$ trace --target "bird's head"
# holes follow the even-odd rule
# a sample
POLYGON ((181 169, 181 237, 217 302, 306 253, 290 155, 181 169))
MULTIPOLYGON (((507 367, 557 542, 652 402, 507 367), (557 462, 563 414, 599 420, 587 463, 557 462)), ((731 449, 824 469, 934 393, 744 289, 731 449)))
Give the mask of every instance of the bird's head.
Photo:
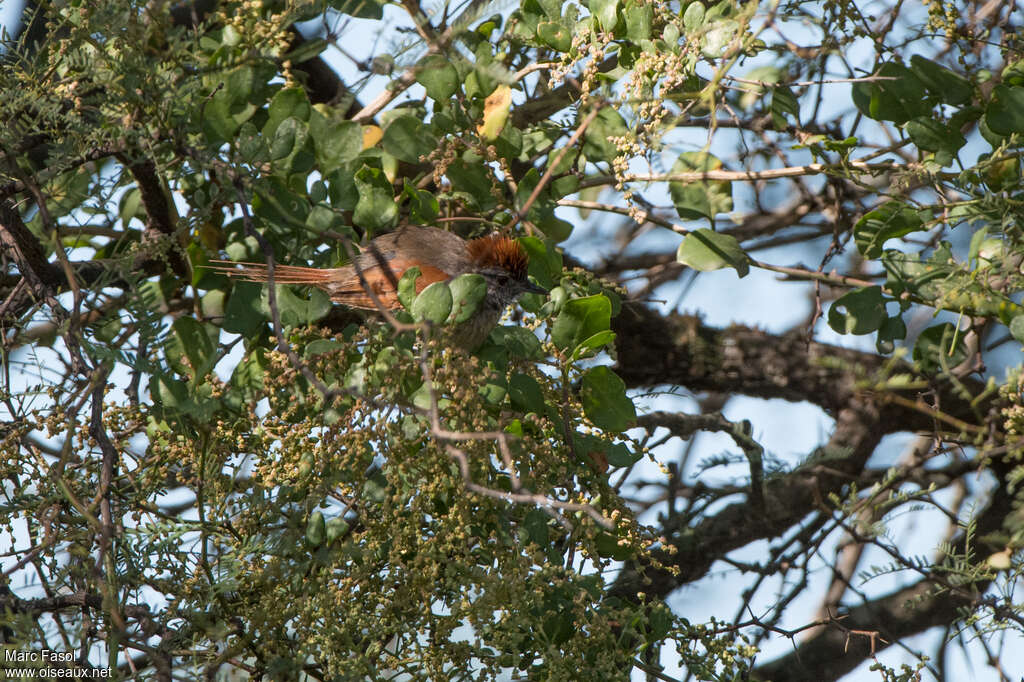
POLYGON ((488 297, 501 308, 510 304, 524 293, 548 293, 545 289, 529 281, 527 277, 528 257, 521 244, 512 238, 495 234, 469 241, 467 246, 470 258, 473 264, 473 272, 484 277, 488 283, 488 297))

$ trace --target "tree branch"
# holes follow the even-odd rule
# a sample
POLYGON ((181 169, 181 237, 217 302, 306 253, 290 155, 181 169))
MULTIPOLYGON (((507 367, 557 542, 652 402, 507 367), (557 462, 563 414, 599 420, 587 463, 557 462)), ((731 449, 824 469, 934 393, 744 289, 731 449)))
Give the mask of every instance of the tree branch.
MULTIPOLYGON (((989 580, 982 580, 954 592, 941 589, 932 581, 924 579, 910 586, 853 607, 841 619, 842 628, 827 627, 822 634, 803 643, 793 652, 758 667, 753 672, 754 679, 769 680, 773 682, 802 682, 835 680, 855 668, 867 658, 883 648, 934 627, 956 622, 961 616, 961 610, 976 610, 983 600, 982 596, 989 584, 989 580), (848 635, 853 630, 878 631, 883 641, 875 639, 873 645, 863 638, 848 635)), ((985 542, 986 535, 1000 529, 1006 516, 1012 512, 1012 500, 1001 484, 993 494, 992 503, 977 520, 976 530, 970 538, 961 537, 955 549, 956 553, 966 553, 968 540, 973 546, 972 553, 984 555, 1002 548, 985 542)))
MULTIPOLYGON (((696 391, 718 391, 758 397, 812 402, 835 416, 859 396, 870 394, 872 385, 892 373, 908 373, 913 379, 913 386, 934 391, 944 416, 975 424, 987 405, 974 406, 948 383, 930 380, 918 374, 909 364, 872 354, 810 341, 800 332, 779 335, 738 325, 723 329, 706 326, 697 317, 676 314, 664 316, 640 304, 625 305, 621 314, 612 321, 617 337, 619 366, 616 370, 630 388, 677 385, 696 391)), ((935 416, 925 404, 920 404, 917 389, 881 393, 871 401, 884 401, 887 394, 905 397, 910 401, 887 405, 878 425, 885 433, 934 430, 935 416)), ((981 395, 985 386, 974 378, 961 381, 972 395, 981 395)))

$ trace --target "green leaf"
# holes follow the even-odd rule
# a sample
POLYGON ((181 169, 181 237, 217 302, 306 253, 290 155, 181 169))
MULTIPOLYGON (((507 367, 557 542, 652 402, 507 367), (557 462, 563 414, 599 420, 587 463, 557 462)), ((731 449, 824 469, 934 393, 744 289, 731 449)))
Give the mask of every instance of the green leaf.
POLYGON ((551 337, 553 343, 561 350, 573 351, 585 341, 600 332, 608 330, 610 326, 611 308, 611 301, 601 293, 589 297, 573 299, 566 302, 552 326, 551 337))
POLYGON ((309 515, 306 528, 305 537, 307 545, 312 548, 318 547, 323 543, 326 538, 326 525, 325 518, 322 512, 316 511, 309 515))
POLYGON ((491 340, 508 350, 511 354, 522 358, 534 360, 542 358, 542 345, 532 331, 519 326, 497 326, 490 334, 491 340))
POLYGON ((428 321, 437 324, 442 324, 447 320, 452 311, 453 298, 452 292, 447 282, 433 282, 420 292, 413 302, 410 311, 416 320, 428 321))
POLYGON ((343 517, 337 516, 326 521, 326 540, 327 544, 331 544, 337 539, 345 536, 349 529, 349 523, 343 517))
POLYGON ((397 298, 404 308, 411 311, 413 303, 417 295, 415 285, 416 281, 422 273, 418 266, 412 266, 404 271, 397 285, 397 298))
POLYGON ((343 231, 345 223, 341 215, 327 207, 322 205, 317 205, 312 207, 306 222, 307 227, 314 233, 319 234, 327 230, 343 231))
MULTIPOLYGON (((733 207, 731 182, 725 181, 707 181, 700 180, 691 182, 669 182, 669 191, 677 211, 682 219, 695 220, 706 217, 712 220, 716 214, 731 211, 733 207)), ((722 161, 707 152, 683 152, 678 158, 669 173, 680 173, 705 172, 722 169, 722 161)))
POLYGON ((635 406, 626 394, 626 388, 622 379, 606 366, 598 366, 590 369, 583 375, 581 385, 581 398, 585 414, 590 421, 603 430, 618 433, 626 430, 636 419, 635 406))
POLYGON ((499 14, 495 14, 483 21, 474 28, 474 31, 484 39, 489 39, 493 31, 500 29, 503 23, 503 17, 499 14))
POLYGON ((584 133, 583 153, 589 160, 601 160, 609 163, 620 154, 611 137, 622 137, 628 135, 628 126, 620 114, 612 106, 605 106, 600 111, 584 133))
POLYGON ((216 350, 219 333, 213 325, 204 325, 191 317, 183 316, 177 318, 172 325, 177 343, 191 365, 193 378, 199 379, 208 373, 216 362, 216 350))
POLYGON ((546 408, 541 387, 533 377, 520 373, 515 373, 509 381, 508 392, 513 407, 526 413, 532 412, 543 415, 546 408))
POLYGON ((505 379, 502 377, 496 377, 492 376, 484 381, 484 383, 480 388, 479 393, 484 399, 488 403, 492 405, 499 405, 503 403, 508 393, 505 379))
POLYGON ((644 3, 640 3, 635 0, 627 0, 624 9, 624 15, 626 27, 626 35, 633 43, 638 43, 642 40, 648 40, 652 37, 653 5, 644 3))
POLYGON ((1017 60, 1015 61, 1009 61, 1003 69, 1000 76, 1001 81, 1003 84, 1015 86, 1024 86, 1024 60, 1017 60))
POLYGON ((336 339, 316 339, 306 345, 303 351, 303 356, 306 360, 317 355, 323 354, 335 351, 346 347, 347 345, 336 339))
POLYGON ((927 115, 932 108, 926 99, 926 90, 921 81, 907 67, 895 62, 890 62, 881 66, 877 74, 879 80, 854 83, 852 95, 855 106, 865 115, 876 120, 887 120, 899 124, 905 123, 912 118, 927 115))
POLYGON ((441 102, 449 100, 459 88, 461 81, 457 71, 447 58, 441 55, 429 55, 420 61, 417 66, 416 81, 425 88, 428 96, 436 101, 441 102))
POLYGON ((964 361, 968 355, 964 341, 964 334, 959 332, 952 323, 944 323, 925 330, 920 334, 914 346, 913 355, 914 361, 920 365, 922 371, 930 374, 941 370, 944 365, 951 369, 964 361))
POLYGON ((876 343, 877 350, 882 353, 891 353, 894 349, 894 341, 905 339, 907 330, 901 315, 897 314, 884 320, 879 328, 876 343))
POLYGON ((270 152, 267 144, 267 140, 251 122, 243 123, 236 136, 236 144, 241 160, 250 165, 261 165, 270 161, 270 152))
POLYGON ((551 519, 549 515, 540 509, 531 509, 526 514, 519 526, 526 532, 527 540, 535 544, 539 547, 543 549, 547 547, 549 542, 549 530, 548 525, 551 519))
POLYGON ((303 122, 308 121, 312 110, 304 90, 300 88, 284 88, 274 95, 268 109, 268 119, 263 128, 264 136, 273 139, 278 127, 284 121, 290 117, 303 122))
POLYGON ((310 138, 307 124, 294 118, 290 117, 282 121, 275 131, 270 146, 270 156, 277 166, 287 172, 307 172, 312 168, 313 160, 312 150, 309 145, 310 138))
POLYGON ((279 177, 268 176, 256 184, 256 194, 252 203, 253 212, 271 224, 282 227, 291 226, 304 229, 306 219, 311 209, 306 192, 299 194, 279 177))
POLYGON ((556 51, 564 53, 571 49, 572 41, 572 34, 568 28, 559 22, 546 21, 538 23, 536 34, 539 41, 545 45, 556 51))
POLYGON ((1024 315, 1019 315, 1011 319, 1009 326, 1009 330, 1012 336, 1021 343, 1024 343, 1024 315))
POLYGON ((365 165, 354 175, 354 181, 359 197, 352 218, 354 224, 364 227, 374 232, 390 227, 394 224, 398 216, 398 206, 394 200, 393 187, 381 169, 365 165))
MULTIPOLYGON (((722 56, 728 46, 734 42, 739 31, 739 24, 734 20, 727 19, 713 22, 701 37, 701 50, 704 56, 714 59, 722 56)), ((676 40, 665 39, 671 46, 676 40)))
POLYGON ((619 17, 618 4, 618 0, 589 0, 589 9, 603 31, 610 32, 614 30, 619 17))
POLYGON ((149 383, 149 389, 155 405, 163 410, 178 411, 185 411, 190 401, 188 395, 188 389, 186 384, 164 373, 154 372, 149 383))
POLYGON ((609 465, 617 467, 626 467, 631 466, 641 459, 641 454, 632 452, 627 445, 623 443, 606 443, 605 453, 609 465))
POLYGON ((772 96, 770 110, 774 127, 778 130, 784 130, 787 126, 785 115, 791 116, 799 127, 799 103, 796 97, 790 89, 784 85, 780 85, 772 88, 772 96))
POLYGON ((984 175, 985 182, 989 188, 996 192, 1003 191, 1014 191, 1021 175, 1021 162, 1019 158, 1012 157, 1002 159, 994 162, 988 166, 984 175))
POLYGON ((317 124, 310 123, 310 129, 314 142, 314 150, 317 162, 321 171, 325 175, 335 170, 342 164, 356 158, 362 150, 363 131, 360 125, 352 121, 341 121, 330 123, 317 119, 317 124))
POLYGON ((957 130, 953 130, 948 124, 931 117, 920 117, 910 120, 906 125, 906 130, 912 141, 922 150, 934 152, 944 151, 950 154, 954 154, 967 143, 966 138, 957 130))
POLYGON ((992 97, 987 106, 984 120, 992 132, 1001 135, 1009 135, 1015 133, 1024 133, 1024 87, 1001 85, 996 86, 993 90, 992 97))
POLYGON ((358 162, 350 164, 344 164, 329 174, 325 178, 327 184, 329 201, 333 208, 345 211, 354 211, 360 197, 355 182, 356 164, 358 162))
POLYGON ((231 140, 240 126, 255 114, 257 106, 242 101, 237 101, 229 90, 223 88, 214 94, 212 98, 202 107, 202 123, 207 137, 214 142, 231 140))
POLYGON ((919 55, 913 55, 911 59, 911 71, 933 96, 950 105, 961 105, 969 103, 973 97, 974 89, 971 83, 964 77, 938 64, 919 55))
POLYGON ((562 0, 539 0, 535 3, 532 3, 531 0, 525 0, 524 4, 524 8, 532 5, 535 7, 539 5, 542 10, 547 17, 553 20, 558 20, 562 18, 563 14, 563 4, 562 0))
POLYGON ((496 201, 492 191, 491 177, 484 169, 478 158, 467 161, 460 158, 453 161, 448 167, 446 173, 456 191, 465 192, 465 199, 471 200, 474 210, 485 212, 495 205, 496 201))
POLYGON ((603 558, 608 558, 618 561, 624 561, 632 557, 634 553, 633 548, 629 545, 620 545, 617 536, 607 532, 600 532, 595 539, 595 547, 598 555, 603 558))
POLYGON ((383 4, 378 0, 328 0, 329 5, 340 12, 354 17, 361 18, 379 20, 383 17, 383 4))
MULTIPOLYGON (((275 298, 282 326, 287 327, 300 327, 320 320, 330 311, 331 303, 327 294, 319 289, 308 287, 305 297, 297 295, 289 285, 275 285, 275 298)), ((269 305, 269 287, 265 287, 261 297, 264 312, 268 318, 272 318, 269 305)))
POLYGON ((487 291, 487 281, 482 275, 471 273, 466 273, 456 277, 449 283, 452 299, 451 315, 448 319, 449 323, 462 323, 469 319, 477 310, 481 301, 485 298, 487 291))
POLYGON ((418 164, 421 156, 426 156, 435 150, 437 146, 437 141, 419 118, 409 115, 396 116, 386 128, 381 142, 384 150, 400 160, 413 164, 418 164))
POLYGON ((264 349, 255 347, 236 367, 231 376, 230 384, 235 390, 225 391, 225 400, 233 407, 237 409, 247 402, 257 401, 264 396, 264 379, 268 370, 264 349))
POLYGON ((727 267, 733 267, 741 278, 749 272, 749 259, 740 246, 735 237, 716 232, 705 227, 689 233, 677 249, 677 261, 700 271, 712 271, 727 267))
POLYGON ((847 293, 838 299, 830 306, 828 314, 828 325, 838 333, 860 335, 871 333, 879 329, 888 318, 886 310, 886 299, 883 295, 880 287, 874 286, 855 290, 847 293))
POLYGON ((697 0, 693 0, 686 8, 683 14, 683 23, 684 27, 688 33, 694 33, 702 26, 705 13, 705 9, 703 3, 697 0))
POLYGON ((252 336, 267 321, 262 311, 260 300, 261 286, 255 283, 243 282, 236 282, 233 287, 232 292, 225 309, 225 314, 222 326, 226 332, 239 334, 243 336, 252 336))
POLYGON ((540 285, 549 290, 555 287, 563 272, 562 256, 552 240, 544 241, 536 237, 521 237, 519 241, 529 257, 528 275, 537 281, 540 285))
POLYGON ((854 226, 854 238, 857 248, 865 258, 876 258, 880 256, 885 242, 889 239, 901 237, 921 229, 924 222, 920 213, 908 205, 894 201, 889 201, 864 215, 854 226))
POLYGON ((119 216, 122 222, 123 228, 127 228, 132 219, 137 218, 144 221, 146 219, 146 215, 141 203, 141 192, 138 187, 132 187, 123 194, 119 203, 119 216))
POLYGON ((592 335, 583 340, 577 347, 573 354, 574 360, 581 356, 585 353, 591 351, 596 351, 612 343, 617 336, 613 331, 605 330, 592 335))
POLYGON ((439 203, 436 197, 428 191, 419 189, 405 180, 403 194, 408 200, 407 204, 412 222, 419 224, 430 224, 439 216, 439 203))

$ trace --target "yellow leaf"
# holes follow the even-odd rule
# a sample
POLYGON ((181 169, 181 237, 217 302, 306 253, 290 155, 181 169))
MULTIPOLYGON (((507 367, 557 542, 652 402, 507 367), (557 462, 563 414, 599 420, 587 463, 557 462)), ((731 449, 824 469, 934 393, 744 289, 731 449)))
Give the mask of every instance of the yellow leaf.
POLYGON ((383 138, 383 132, 381 128, 375 125, 367 125, 363 127, 363 140, 362 149, 365 150, 376 145, 383 138))
POLYGON ((478 134, 487 141, 491 141, 497 138, 503 128, 509 113, 511 101, 511 90, 509 86, 503 84, 497 86, 493 92, 486 98, 484 104, 483 121, 477 127, 478 134))

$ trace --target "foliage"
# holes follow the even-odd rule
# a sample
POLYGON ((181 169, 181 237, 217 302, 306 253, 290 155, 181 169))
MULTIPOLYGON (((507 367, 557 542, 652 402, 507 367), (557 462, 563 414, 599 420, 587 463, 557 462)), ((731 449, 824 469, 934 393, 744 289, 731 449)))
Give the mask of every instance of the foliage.
MULTIPOLYGON (((1024 341, 1021 145, 1024 141, 1024 68, 1010 4, 966 14, 940 3, 865 16, 855 3, 524 0, 489 17, 487 4, 423 6, 363 0, 231 0, 176 3, 100 0, 34 3, 0 67, 0 201, 4 351, 2 463, 8 584, 0 594, 0 637, 19 648, 83 651, 75 666, 113 666, 124 679, 245 673, 270 679, 579 679, 686 676, 702 679, 836 679, 885 646, 940 625, 956 640, 1023 628, 1013 593, 1022 570, 1019 491, 1024 413, 1019 363, 998 350, 1024 341), (317 290, 236 282, 203 267, 216 258, 339 267, 367 240, 405 223, 437 224, 471 237, 499 230, 518 236, 545 297, 530 293, 479 349, 448 348, 446 327, 466 321, 485 295, 480 277, 464 276, 415 291, 413 271, 398 284, 403 309, 383 320, 339 309, 317 290), (642 305, 662 283, 724 274, 771 273, 816 285, 810 322, 795 334, 714 328, 695 318, 642 305), (750 422, 721 414, 730 395, 809 401, 837 420, 827 441, 791 466, 764 448, 750 422), (751 580, 736 618, 697 623, 668 607, 673 590, 704 578, 718 560, 751 580), (836 580, 816 620, 793 623, 788 609, 841 535, 842 545, 886 556, 874 569, 829 563, 836 580), (725 433, 742 455, 723 453, 709 464, 743 466, 727 483, 654 446, 711 432, 725 433), (900 515, 938 511, 952 526, 933 557, 913 555, 887 536, 900 515), (589 271, 573 255, 587 215, 626 220, 598 234, 608 257, 589 271), (696 414, 648 410, 642 394, 671 386, 700 396, 696 414), (351 36, 388 26, 402 12, 401 25, 366 60, 352 56, 351 36), (883 436, 907 431, 921 439, 907 456, 869 463, 883 436), (661 254, 626 252, 644 224, 676 239, 661 254), (794 658, 761 656, 760 647, 808 631, 794 658), (861 351, 809 340, 809 333, 870 337, 861 351), (768 554, 754 562, 729 553, 764 539, 768 554), (872 586, 892 573, 907 578, 891 593, 872 586), (818 268, 777 264, 782 246, 789 264, 813 256, 818 268), (981 470, 990 485, 970 485, 968 473, 981 470), (763 602, 768 577, 782 585, 763 602)), ((931 665, 922 653, 910 665, 873 661, 881 679, 918 679, 931 665)))

